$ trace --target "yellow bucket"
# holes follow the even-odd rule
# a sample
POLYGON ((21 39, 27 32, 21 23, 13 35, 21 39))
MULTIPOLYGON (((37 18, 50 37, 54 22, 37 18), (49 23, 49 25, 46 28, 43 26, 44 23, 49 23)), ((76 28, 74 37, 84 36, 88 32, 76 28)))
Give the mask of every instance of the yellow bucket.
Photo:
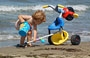
POLYGON ((69 35, 67 31, 63 30, 60 32, 58 32, 51 36, 51 40, 54 45, 59 45, 63 43, 68 39, 69 35))

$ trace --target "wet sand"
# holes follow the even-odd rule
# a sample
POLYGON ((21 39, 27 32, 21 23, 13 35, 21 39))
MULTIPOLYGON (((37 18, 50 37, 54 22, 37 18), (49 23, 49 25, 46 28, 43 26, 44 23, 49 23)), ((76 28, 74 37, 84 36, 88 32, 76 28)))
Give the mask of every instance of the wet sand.
POLYGON ((81 42, 80 45, 71 45, 71 43, 65 43, 62 45, 57 46, 53 45, 46 45, 48 44, 42 45, 35 45, 32 47, 22 48, 14 46, 10 47, 6 47, 0 48, 0 58, 6 58, 4 57, 11 58, 90 58, 90 42, 81 42))

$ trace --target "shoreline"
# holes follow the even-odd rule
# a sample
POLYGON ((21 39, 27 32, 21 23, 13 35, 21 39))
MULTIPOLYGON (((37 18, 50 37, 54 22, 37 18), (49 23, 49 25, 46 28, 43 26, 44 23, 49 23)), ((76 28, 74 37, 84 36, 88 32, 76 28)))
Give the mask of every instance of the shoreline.
MULTIPOLYGON (((0 40, 0 48, 7 47, 11 47, 17 44, 19 44, 20 39, 10 39, 6 40, 0 40)), ((81 42, 90 42, 89 36, 90 37, 89 35, 87 36, 80 35, 81 38, 81 42)), ((46 42, 43 44, 39 41, 38 41, 34 44, 43 45, 48 44, 48 40, 46 38, 46 42)), ((72 35, 70 33, 69 38, 65 43, 68 43, 66 42, 71 43, 70 40, 70 39, 72 35)))
POLYGON ((80 45, 72 45, 69 43, 65 43, 61 45, 57 46, 53 45, 35 45, 32 47, 21 48, 13 46, 11 47, 4 47, 0 48, 0 57, 5 58, 3 57, 12 58, 36 58, 34 57, 39 58, 90 58, 90 42, 81 42, 80 45))

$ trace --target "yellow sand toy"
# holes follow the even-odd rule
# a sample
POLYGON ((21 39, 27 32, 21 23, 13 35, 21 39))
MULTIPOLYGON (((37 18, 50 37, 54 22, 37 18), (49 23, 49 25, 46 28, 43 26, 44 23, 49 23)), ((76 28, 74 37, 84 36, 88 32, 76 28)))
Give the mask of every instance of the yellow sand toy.
POLYGON ((51 36, 49 37, 48 38, 48 42, 51 44, 58 45, 62 44, 68 40, 69 35, 67 31, 63 30, 61 32, 57 32, 51 36))

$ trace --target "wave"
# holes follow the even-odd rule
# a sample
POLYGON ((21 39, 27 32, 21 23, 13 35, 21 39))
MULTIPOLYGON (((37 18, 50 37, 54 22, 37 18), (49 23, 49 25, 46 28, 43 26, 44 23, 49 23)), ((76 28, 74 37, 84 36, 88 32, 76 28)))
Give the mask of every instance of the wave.
POLYGON ((66 6, 71 6, 72 7, 77 11, 85 11, 90 7, 86 5, 68 5, 66 6))
MULTIPOLYGON (((14 11, 15 12, 20 11, 24 11, 37 10, 45 10, 52 11, 52 9, 50 8, 43 9, 42 6, 44 5, 40 5, 30 6, 2 6, 1 4, 0 8, 0 12, 10 12, 14 11)), ((65 5, 68 6, 72 7, 77 11, 86 11, 89 7, 90 6, 84 5, 65 5)))
POLYGON ((0 41, 3 40, 10 40, 19 39, 21 38, 17 35, 12 35, 8 34, 10 35, 0 35, 0 41))
POLYGON ((36 10, 40 9, 43 10, 42 6, 40 5, 36 6, 0 6, 0 11, 5 11, 3 12, 7 11, 5 12, 15 11, 26 10, 26 11, 29 10, 36 10))

